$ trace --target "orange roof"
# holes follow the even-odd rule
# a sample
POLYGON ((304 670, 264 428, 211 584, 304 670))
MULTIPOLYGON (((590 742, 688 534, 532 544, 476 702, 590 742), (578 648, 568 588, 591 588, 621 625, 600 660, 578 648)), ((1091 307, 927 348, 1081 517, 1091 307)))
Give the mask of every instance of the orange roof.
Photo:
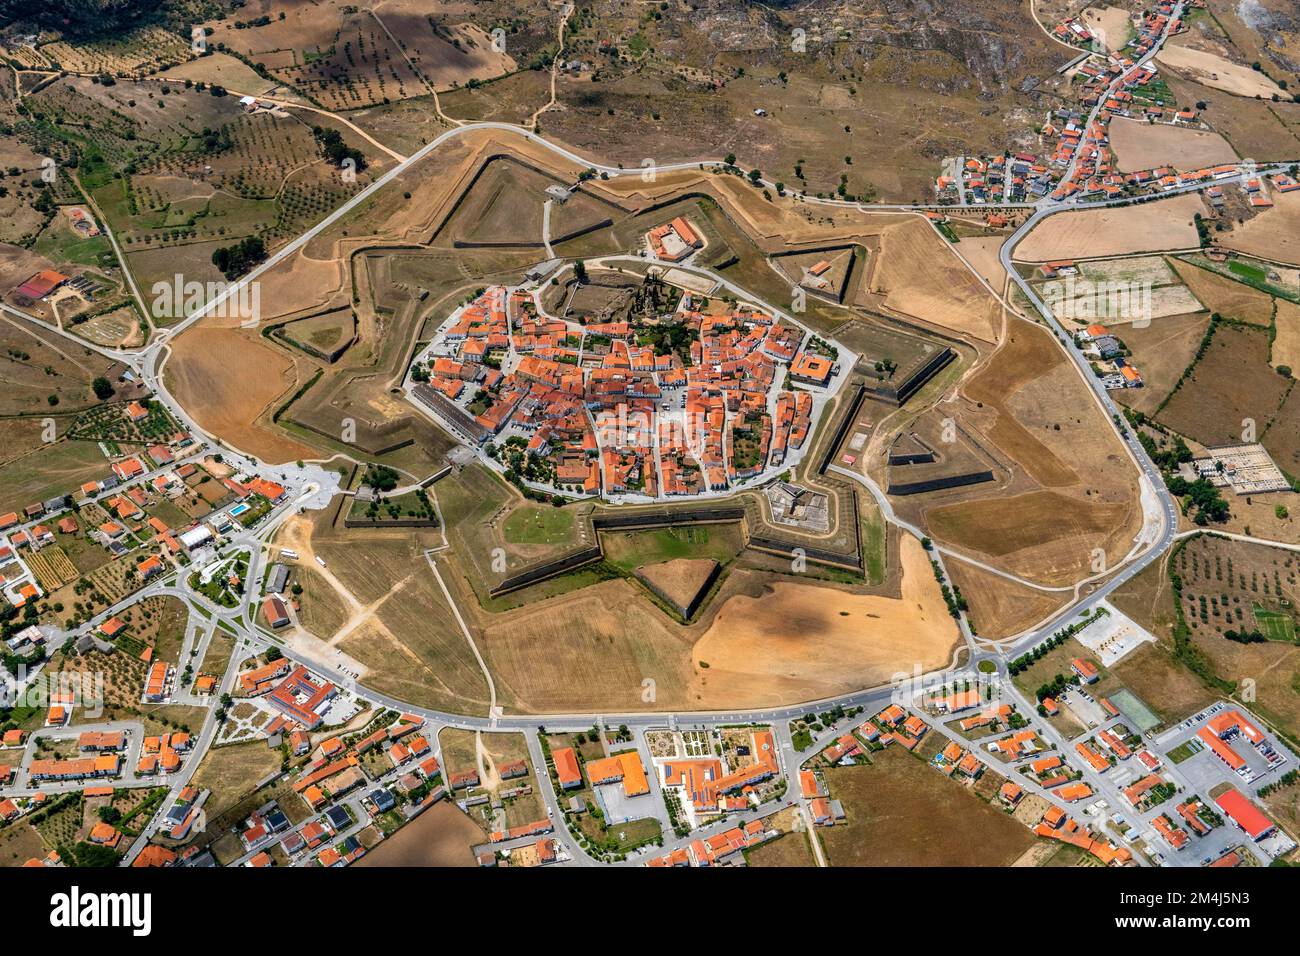
POLYGON ((572 747, 561 747, 552 751, 552 757, 557 776, 562 788, 581 785, 582 778, 575 751, 572 747))
POLYGON ((1274 824, 1266 815, 1259 810, 1236 788, 1232 787, 1224 793, 1214 798, 1220 809, 1254 840, 1258 840, 1273 830, 1274 824))
POLYGON ((1071 802, 1086 798, 1092 795, 1093 791, 1087 784, 1081 783, 1074 783, 1061 788, 1058 793, 1061 799, 1071 802))
POLYGON ((167 866, 175 862, 177 855, 174 851, 157 844, 147 844, 132 863, 132 867, 160 867, 167 866))
POLYGON ((593 786, 622 780, 625 796, 632 797, 649 792, 648 781, 638 753, 633 750, 620 753, 610 757, 589 761, 587 765, 588 778, 593 786))

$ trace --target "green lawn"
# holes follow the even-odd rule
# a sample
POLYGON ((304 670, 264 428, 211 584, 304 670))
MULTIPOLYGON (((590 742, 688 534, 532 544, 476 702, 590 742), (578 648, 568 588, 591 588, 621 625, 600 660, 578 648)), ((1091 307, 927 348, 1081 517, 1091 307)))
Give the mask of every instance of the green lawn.
POLYGON ((625 852, 658 839, 662 834, 662 829, 657 819, 649 818, 614 825, 605 830, 590 812, 582 815, 579 821, 579 828, 593 841, 607 850, 618 852, 625 852))
POLYGON ((1267 278, 1267 272, 1262 268, 1255 265, 1237 260, 1232 260, 1228 265, 1229 270, 1233 273, 1245 279, 1257 282, 1264 282, 1267 278))
POLYGON ((512 512, 503 525, 503 532, 506 542, 512 544, 550 544, 571 540, 575 521, 573 509, 550 507, 521 506, 512 512))
POLYGON ((706 526, 683 526, 640 532, 615 532, 602 535, 602 542, 608 561, 624 571, 629 571, 641 566, 683 558, 711 558, 725 564, 734 558, 743 547, 739 525, 710 525, 706 526))
POLYGON ((1188 741, 1171 750, 1167 755, 1172 763, 1178 764, 1192 756, 1201 749, 1200 745, 1188 741))
POLYGON ((870 512, 863 515, 862 522, 862 550, 867 582, 873 585, 882 583, 885 579, 886 543, 885 525, 874 503, 869 503, 870 512))
POLYGON ((114 258, 107 237, 103 235, 86 238, 73 231, 62 217, 58 217, 51 225, 35 242, 35 250, 56 262, 65 262, 85 266, 99 266, 114 258))
POLYGON ((1257 623, 1264 634, 1270 641, 1279 641, 1292 643, 1296 641, 1295 623, 1290 616, 1283 613, 1269 610, 1256 605, 1252 610, 1257 623))

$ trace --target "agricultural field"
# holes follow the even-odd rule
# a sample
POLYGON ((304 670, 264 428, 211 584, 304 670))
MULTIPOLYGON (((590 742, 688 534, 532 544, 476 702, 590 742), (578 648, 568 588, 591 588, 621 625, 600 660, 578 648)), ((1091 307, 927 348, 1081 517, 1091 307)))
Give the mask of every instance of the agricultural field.
POLYGON ((1124 344, 1131 352, 1129 362, 1141 372, 1144 385, 1139 389, 1126 389, 1115 393, 1116 400, 1125 406, 1149 415, 1153 414, 1195 357, 1196 351, 1209 325, 1210 317, 1206 312, 1185 315, 1171 315, 1154 320, 1147 327, 1128 326, 1118 330, 1124 344))
POLYGON ((294 0, 259 0, 244 6, 225 19, 208 22, 211 44, 222 44, 273 74, 277 79, 329 110, 348 110, 378 105, 488 80, 516 70, 515 61, 503 51, 498 51, 484 29, 474 24, 448 24, 429 15, 434 9, 404 0, 388 0, 365 10, 333 0, 321 4, 294 0))
POLYGON ((65 552, 57 545, 52 545, 26 556, 26 564, 35 576, 43 592, 50 593, 79 576, 78 569, 65 552))
POLYGON ((1050 304, 1061 303, 1054 311, 1067 327, 1082 327, 1098 322, 1126 333, 1128 325, 1201 311, 1202 304, 1162 256, 1141 256, 1129 258, 1078 262, 1078 276, 1060 280, 1040 280, 1036 283, 1038 291, 1050 304))
MULTIPOLYGON (((64 163, 76 155, 76 173, 68 173, 69 202, 88 195, 114 228, 143 288, 172 281, 176 273, 203 281, 221 278, 210 261, 214 249, 256 234, 269 246, 306 227, 369 182, 377 156, 350 181, 327 164, 313 135, 312 122, 331 124, 327 119, 304 120, 281 110, 245 113, 231 95, 197 84, 121 80, 108 86, 86 78, 64 77, 28 99, 29 109, 15 127, 22 141, 64 163)), ((37 247, 61 261, 112 264, 105 238, 80 239, 59 220, 60 237, 42 238, 37 247)), ((158 321, 167 322, 178 317, 175 304, 155 305, 158 321)), ((366 150, 367 142, 353 135, 347 144, 366 150)))
POLYGON ((1253 680, 1256 699, 1252 706, 1263 716, 1284 728, 1293 738, 1300 735, 1300 653, 1296 639, 1296 601, 1300 594, 1300 555, 1267 546, 1228 540, 1208 534, 1193 538, 1173 557, 1171 570, 1180 576, 1182 616, 1188 626, 1190 643, 1204 655, 1214 676, 1235 686, 1245 679, 1253 680))
POLYGON ((87 43, 71 43, 61 40, 40 45, 37 49, 46 59, 69 73, 125 75, 144 75, 162 70, 189 59, 192 55, 190 44, 179 36, 159 26, 144 26, 129 32, 118 38, 87 43))
POLYGON ((1223 317, 1261 326, 1268 326, 1273 312, 1273 297, 1261 290, 1219 273, 1217 265, 1194 258, 1169 260, 1191 292, 1212 312, 1217 312, 1223 317))
POLYGON ((1284 102, 1276 103, 1227 95, 1210 87, 1183 77, 1175 76, 1172 71, 1166 71, 1165 79, 1175 99, 1181 104, 1206 103, 1206 109, 1200 113, 1200 119, 1227 139, 1237 153, 1243 157, 1293 156, 1300 145, 1300 104, 1284 102))
MULTIPOLYGON (((1271 451, 1290 440, 1282 438, 1283 427, 1274 438, 1270 438, 1270 427, 1292 387, 1292 382, 1278 374, 1269 364, 1269 332, 1267 328, 1220 321, 1204 355, 1196 362, 1187 378, 1158 413, 1157 420, 1177 432, 1208 446, 1240 443, 1246 430, 1253 430, 1271 451)), ((1291 462, 1278 455, 1279 466, 1286 468, 1291 462)))
POLYGON ((1016 248, 1016 261, 1037 263, 1082 257, 1106 257, 1199 247, 1199 237, 1193 221, 1194 214, 1205 211, 1202 200, 1194 193, 1158 202, 1111 208, 1092 209, 1052 216, 1034 229, 1016 248))
POLYGON ((1121 172, 1132 172, 1151 169, 1164 165, 1171 165, 1180 170, 1189 170, 1236 162, 1238 158, 1231 145, 1217 133, 1164 124, 1151 124, 1143 121, 1115 118, 1109 126, 1110 143, 1116 157, 1116 169, 1121 172))
POLYGON ((1216 90, 1242 97, 1268 99, 1275 95, 1283 95, 1283 89, 1261 72, 1253 70, 1247 65, 1234 63, 1218 54, 1183 46, 1175 42, 1165 46, 1156 56, 1156 62, 1173 69, 1185 78, 1216 90))

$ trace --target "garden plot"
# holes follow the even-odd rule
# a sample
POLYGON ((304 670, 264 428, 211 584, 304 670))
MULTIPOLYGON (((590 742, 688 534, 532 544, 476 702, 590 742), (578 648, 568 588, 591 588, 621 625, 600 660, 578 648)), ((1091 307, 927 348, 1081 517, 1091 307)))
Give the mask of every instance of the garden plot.
POLYGON ((1140 256, 1139 257, 1079 262, 1077 277, 1042 283, 1040 287, 1050 289, 1055 281, 1074 305, 1074 312, 1063 317, 1083 326, 1095 321, 1111 324, 1120 324, 1194 313, 1205 307, 1181 280, 1163 256, 1140 256))

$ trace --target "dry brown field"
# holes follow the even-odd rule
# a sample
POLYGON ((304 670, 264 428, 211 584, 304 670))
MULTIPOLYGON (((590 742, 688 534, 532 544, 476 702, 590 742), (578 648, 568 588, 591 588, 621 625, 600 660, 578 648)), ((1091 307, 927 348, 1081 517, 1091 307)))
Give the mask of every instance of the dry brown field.
POLYGON ((1029 830, 1010 816, 975 795, 969 788, 929 767, 918 758, 895 747, 874 756, 874 765, 831 769, 825 772, 826 784, 831 796, 841 801, 847 816, 846 824, 817 830, 832 866, 1005 866, 1018 859, 1036 840, 1029 830), (946 839, 943 835, 957 832, 978 833, 980 839, 946 839))
POLYGON ((1054 215, 1039 225, 1016 247, 1015 260, 1026 262, 1044 262, 1085 257, 1094 258, 1149 252, 1194 248, 1200 245, 1192 215, 1204 211, 1201 199, 1196 194, 1187 194, 1160 201, 1131 206, 1093 209, 1054 215))
POLYGON ((1156 57, 1157 63, 1170 67, 1187 78, 1210 88, 1246 98, 1262 97, 1268 99, 1274 94, 1285 95, 1283 91, 1263 73, 1253 70, 1250 66, 1234 63, 1214 53, 1179 45, 1175 42, 1164 46, 1156 57))
POLYGON ((144 335, 140 327, 140 319, 135 309, 129 306, 124 307, 94 317, 71 328, 74 333, 102 346, 110 348, 136 348, 144 344, 144 335))
POLYGON ((1118 441, 1100 420, 1084 384, 1045 330, 1018 320, 1011 323, 1008 338, 999 351, 964 383, 961 425, 978 433, 1016 466, 1010 483, 997 488, 987 485, 942 494, 915 504, 931 535, 946 544, 984 556, 992 556, 1006 570, 1047 585, 1065 584, 1090 574, 1090 550, 1101 546, 1112 561, 1127 552, 1140 521, 1134 470, 1118 441), (1104 466, 1078 472, 1076 462, 1106 462, 1104 466))
POLYGON ((538 712, 766 706, 781 701, 814 699, 881 682, 919 661, 927 668, 948 663, 957 636, 920 545, 907 545, 901 597, 832 585, 816 585, 739 566, 731 568, 701 622, 685 628, 656 612, 640 590, 624 579, 607 580, 501 614, 478 615, 481 648, 494 676, 500 698, 510 710, 538 712))
POLYGON ((1006 237, 999 236, 963 237, 960 243, 955 249, 993 288, 1001 293, 1004 289, 1007 281, 1007 275, 1000 262, 999 251, 1006 237))
MULTIPOLYGON (((1295 388, 1293 379, 1292 386, 1286 398, 1277 411, 1264 434, 1263 441, 1277 465, 1290 475, 1300 474, 1300 429, 1295 424, 1300 421, 1300 391, 1295 388)), ((1279 495, 1280 500, 1275 503, 1287 504, 1293 514, 1300 513, 1300 508, 1293 507, 1295 503, 1279 495)), ((1287 540, 1284 531, 1282 540, 1287 540)))
POLYGON ((752 867, 812 867, 817 865, 809 842, 810 836, 804 832, 788 832, 745 853, 746 865, 752 867))
POLYGON ((1084 7, 1082 14, 1083 21, 1094 34, 1105 39, 1105 47, 1109 52, 1121 49, 1136 32, 1130 11, 1120 6, 1092 7, 1084 7))
POLYGON ((276 543, 300 553, 299 568, 311 569, 304 600, 309 608, 314 599, 322 603, 322 631, 314 633, 320 653, 329 654, 334 647, 366 666, 365 682, 385 693, 429 706, 478 713, 488 705, 486 683, 424 556, 424 550, 441 542, 436 531, 401 529, 347 529, 330 526, 334 506, 310 517, 290 519, 282 528, 276 543), (318 570, 313 563, 317 555, 326 561, 326 567, 318 570))
MULTIPOLYGON (((230 54, 222 52, 214 52, 210 55, 193 59, 165 71, 159 75, 170 79, 189 80, 222 86, 231 92, 259 96, 268 93, 277 86, 274 80, 265 79, 241 60, 230 54)), ((279 89, 276 93, 275 99, 297 99, 286 95, 286 91, 279 89)))
POLYGON ((883 295, 885 304, 891 309, 964 336, 971 336, 989 343, 996 341, 1000 323, 1001 305, 948 248, 947 244, 924 219, 915 218, 887 228, 881 232, 879 260, 872 279, 872 292, 883 295), (918 263, 926 263, 925 268, 918 268, 918 263))
POLYGON ((1215 235, 1219 244, 1246 254, 1295 266, 1300 266, 1300 191, 1282 193, 1274 191, 1271 196, 1275 205, 1224 235, 1215 235))
POLYGON ((1116 118, 1110 124, 1110 142, 1116 158, 1116 169, 1121 172, 1134 172, 1166 165, 1182 170, 1191 170, 1221 164, 1237 162, 1238 157, 1231 145, 1217 133, 1164 124, 1153 124, 1140 120, 1116 118))
POLYGON ((475 632, 503 705, 516 712, 563 712, 700 706, 704 695, 691 691, 694 680, 689 633, 652 608, 640 590, 626 580, 618 579, 595 584, 565 595, 536 602, 506 614, 487 618, 475 632), (647 686, 653 687, 655 700, 648 702, 641 697, 647 686))
POLYGON ((689 606, 717 566, 717 562, 707 558, 680 558, 636 569, 638 576, 670 598, 677 605, 683 607, 689 606))
POLYGON ((1218 313, 1224 317, 1266 327, 1270 322, 1273 310, 1272 297, 1245 284, 1199 267, 1192 263, 1175 258, 1170 260, 1181 278, 1209 311, 1218 313))
POLYGON ((468 816, 451 803, 444 800, 428 809, 355 863, 358 867, 478 867, 471 848, 486 841, 487 834, 468 816))
POLYGON ((1207 107, 1201 114, 1201 120, 1227 139, 1240 156, 1266 161, 1274 157, 1285 158, 1294 156, 1300 144, 1300 104, 1229 96, 1203 85, 1176 76, 1170 71, 1165 71, 1166 81, 1179 104, 1205 102, 1207 107))
POLYGON ((1267 329, 1221 323, 1209 348, 1187 379, 1159 414, 1160 423, 1203 444, 1212 446, 1242 442, 1248 419, 1255 423, 1255 431, 1268 447, 1271 443, 1265 428, 1277 413, 1289 384, 1268 363, 1269 334, 1267 329))
POLYGON ((298 384, 292 361, 269 346, 253 332, 206 325, 201 321, 172 342, 165 369, 168 390, 193 414, 200 426, 240 449, 272 463, 319 456, 315 450, 292 439, 273 426, 260 424, 258 420, 291 394, 298 384))
POLYGON ((1289 0, 1261 0, 1256 4, 1244 6, 1233 0, 1209 0, 1207 5, 1216 26, 1223 31, 1224 42, 1230 44, 1242 63, 1261 61, 1269 74, 1279 79, 1288 79, 1293 90, 1300 81, 1300 71, 1296 67, 1300 60, 1300 36, 1293 30, 1260 30, 1257 25, 1262 14, 1274 17, 1292 12, 1294 8, 1289 0))
POLYGON ((699 681, 714 706, 766 706, 780 699, 813 699, 885 682, 897 672, 946 666, 956 643, 956 629, 936 585, 927 554, 915 539, 903 535, 900 545, 902 589, 899 599, 853 594, 833 588, 777 583, 759 598, 733 597, 719 610, 716 620, 691 651, 699 681))
MULTIPOLYGON (((858 66, 843 67, 819 56, 811 69, 805 57, 786 55, 769 40, 772 24, 728 22, 763 52, 735 50, 721 55, 691 24, 677 24, 662 33, 664 54, 647 61, 641 68, 592 83, 589 75, 561 77, 558 90, 565 109, 543 115, 543 127, 573 146, 633 166, 645 155, 682 162, 734 152, 746 169, 756 167, 791 186, 806 187, 810 194, 831 194, 843 172, 854 195, 872 189, 882 198, 922 202, 930 196, 935 156, 1004 148, 991 144, 1024 134, 1015 124, 1030 110, 1018 96, 987 88, 987 73, 977 67, 978 81, 964 62, 944 51, 883 45, 867 61, 845 51, 858 66), (951 84, 955 75, 971 77, 934 109, 919 91, 939 82, 951 84), (999 103, 994 123, 981 116, 977 86, 986 85, 986 97, 999 103), (752 115, 759 102, 769 113, 764 118, 752 115), (672 110, 656 110, 666 97, 672 98, 672 110), (850 167, 842 159, 847 153, 855 158, 850 167)), ((1014 33, 1019 50, 1015 73, 1035 62, 1040 77, 1065 60, 1067 52, 1028 24, 1023 6, 999 3, 981 9, 1005 30, 1010 23, 1025 24, 1014 33)), ((791 17, 775 29, 783 34, 798 23, 791 17)), ((846 8, 851 19, 866 12, 846 8)))
MULTIPOLYGON (((85 408, 97 403, 89 384, 100 375, 115 380, 120 372, 109 359, 81 345, 57 335, 39 324, 5 314, 0 319, 0 414, 59 415, 85 408), (51 405, 48 398, 51 394, 57 397, 57 404, 51 405)), ((136 397, 136 390, 125 384, 118 387, 120 394, 136 397)))
POLYGON ((1270 360, 1273 367, 1286 366, 1295 371, 1300 369, 1300 305, 1284 300, 1278 300, 1274 319, 1275 333, 1270 360))
POLYGON ((969 604, 968 617, 981 637, 999 640, 1013 636, 1044 619, 1063 606, 1068 598, 1068 592, 1046 592, 1024 586, 961 560, 951 558, 945 563, 950 576, 969 604))
POLYGON ((1127 389, 1113 394, 1120 403, 1148 415, 1152 414, 1190 363, 1209 323, 1209 314, 1203 312, 1188 315, 1160 317, 1144 328, 1128 326, 1119 331, 1124 343, 1133 352, 1129 362, 1141 372, 1144 384, 1141 389, 1127 389))

